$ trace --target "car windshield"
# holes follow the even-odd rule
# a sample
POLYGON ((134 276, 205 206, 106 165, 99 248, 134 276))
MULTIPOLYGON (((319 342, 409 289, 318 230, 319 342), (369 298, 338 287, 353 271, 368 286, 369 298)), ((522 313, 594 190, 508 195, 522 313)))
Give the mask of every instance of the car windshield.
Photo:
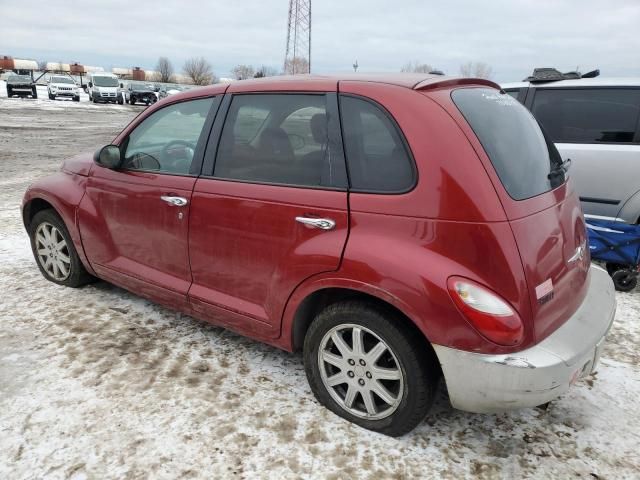
POLYGON ((73 84, 75 83, 71 78, 67 77, 52 77, 51 79, 51 83, 58 83, 73 84))
POLYGON ((560 155, 552 142, 548 139, 531 113, 521 104, 507 93, 488 88, 464 88, 455 90, 452 94, 452 99, 471 127, 478 138, 505 188, 511 197, 516 200, 522 200, 536 196, 556 188, 565 182, 565 172, 560 155))
POLYGON ((113 77, 101 76, 96 76, 94 77, 93 78, 93 82, 96 86, 103 87, 116 87, 118 86, 118 82, 117 78, 113 77))
POLYGON ((14 75, 9 78, 10 83, 11 82, 31 82, 31 78, 27 75, 14 75))
POLYGON ((138 91, 151 91, 154 89, 151 86, 142 84, 134 84, 133 86, 132 84, 132 89, 138 91))

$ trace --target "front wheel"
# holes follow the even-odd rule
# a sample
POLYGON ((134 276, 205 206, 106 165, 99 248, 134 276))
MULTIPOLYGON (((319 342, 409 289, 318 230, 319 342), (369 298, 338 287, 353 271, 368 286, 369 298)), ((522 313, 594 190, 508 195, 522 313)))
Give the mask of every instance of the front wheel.
POLYGON ((54 210, 44 210, 35 214, 29 229, 32 250, 40 271, 46 279, 58 284, 73 287, 79 287, 90 282, 93 278, 85 269, 76 251, 70 236, 63 221, 54 210))
POLYGON ((73 101, 77 102, 81 101, 80 100, 79 94, 78 96, 74 96, 73 99, 73 101))
POLYGON ((329 306, 315 318, 306 335, 304 345, 305 371, 312 390, 319 402, 338 415, 365 428, 391 436, 401 436, 414 428, 422 421, 432 404, 439 374, 439 370, 433 354, 415 333, 404 327, 403 321, 396 313, 359 301, 348 301, 329 306))
POLYGON ((35 85, 32 89, 32 97, 33 99, 37 99, 38 98, 36 86, 35 88, 35 85))
POLYGON ((50 93, 48 93, 48 96, 50 100, 55 100, 56 97, 50 93))

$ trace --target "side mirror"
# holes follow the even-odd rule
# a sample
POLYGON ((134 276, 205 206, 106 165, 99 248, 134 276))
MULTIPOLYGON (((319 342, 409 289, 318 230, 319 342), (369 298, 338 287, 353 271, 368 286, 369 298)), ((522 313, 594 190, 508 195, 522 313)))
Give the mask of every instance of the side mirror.
POLYGON ((120 83, 120 87, 121 89, 124 88, 124 84, 122 83, 120 83))
POLYGON ((88 84, 89 88, 92 88, 93 86, 92 82, 89 82, 88 84))
POLYGON ((99 165, 103 167, 111 169, 115 169, 119 168, 122 162, 122 157, 120 149, 117 145, 107 145, 96 151, 94 155, 94 162, 99 165))

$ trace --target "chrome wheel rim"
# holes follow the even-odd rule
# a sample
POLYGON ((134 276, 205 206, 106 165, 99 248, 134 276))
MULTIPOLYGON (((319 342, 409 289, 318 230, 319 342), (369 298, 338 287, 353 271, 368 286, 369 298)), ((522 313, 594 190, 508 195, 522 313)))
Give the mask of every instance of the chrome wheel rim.
POLYGON ((318 364, 323 384, 334 400, 346 411, 355 416, 371 420, 380 420, 394 413, 403 399, 405 379, 398 359, 387 343, 376 334, 367 328, 357 324, 341 324, 328 331, 322 338, 318 352, 318 364))
POLYGON ((47 222, 43 222, 37 227, 35 235, 35 243, 37 258, 44 271, 52 278, 58 281, 64 281, 69 277, 71 270, 70 252, 66 241, 59 230, 53 225, 47 222))

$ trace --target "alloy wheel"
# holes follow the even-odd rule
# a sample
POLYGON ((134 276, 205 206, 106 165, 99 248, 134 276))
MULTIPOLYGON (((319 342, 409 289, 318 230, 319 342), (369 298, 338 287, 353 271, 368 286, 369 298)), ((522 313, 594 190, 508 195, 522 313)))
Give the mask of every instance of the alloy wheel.
POLYGON ((396 356, 387 343, 372 331, 363 326, 354 324, 342 324, 331 329, 323 337, 318 350, 318 363, 323 384, 334 400, 345 410, 353 415, 370 420, 378 420, 388 417, 397 409, 403 399, 405 379, 396 356))
POLYGON ((35 242, 37 257, 39 262, 42 267, 50 277, 57 281, 63 281, 67 279, 71 272, 71 262, 69 249, 67 243, 59 229, 47 222, 43 222, 37 227, 35 235, 35 242))

